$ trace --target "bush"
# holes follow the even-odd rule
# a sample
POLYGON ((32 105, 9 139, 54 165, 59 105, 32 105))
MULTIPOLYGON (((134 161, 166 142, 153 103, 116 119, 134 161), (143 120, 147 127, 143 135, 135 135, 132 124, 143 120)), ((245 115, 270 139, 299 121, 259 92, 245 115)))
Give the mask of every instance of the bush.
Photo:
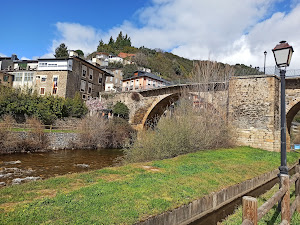
POLYGON ((129 117, 129 109, 124 103, 118 102, 113 106, 112 112, 113 110, 114 115, 115 115, 124 119, 128 119, 129 117))
POLYGON ((121 118, 115 117, 109 121, 108 126, 107 140, 106 143, 107 143, 106 148, 121 148, 125 145, 130 142, 135 134, 135 131, 126 120, 125 120, 121 118))
POLYGON ((107 135, 107 119, 106 121, 103 117, 91 116, 87 116, 81 120, 79 127, 80 135, 80 142, 78 143, 74 143, 78 146, 76 147, 91 149, 103 148, 107 145, 106 141, 107 141, 106 137, 107 135))
POLYGON ((188 100, 183 99, 175 109, 174 113, 170 116, 165 116, 160 119, 155 128, 146 130, 139 133, 136 141, 128 149, 124 149, 124 162, 135 162, 155 160, 169 158, 188 153, 206 149, 210 149, 231 146, 231 135, 230 130, 227 126, 225 121, 215 111, 208 108, 194 108, 188 100))
POLYGON ((131 94, 131 99, 138 102, 139 100, 140 102, 140 97, 138 93, 134 92, 131 94))
POLYGON ((6 115, 3 120, 0 124, 0 153, 26 152, 30 151, 31 152, 45 150, 48 144, 48 139, 44 132, 44 128, 40 121, 35 118, 31 118, 27 120, 28 126, 26 126, 30 128, 30 131, 22 133, 18 132, 12 132, 11 130, 12 124, 16 122, 11 116, 6 115))
POLYGON ((82 119, 79 126, 80 134, 80 139, 78 143, 74 143, 75 147, 90 149, 105 148, 121 148, 132 139, 133 134, 134 136, 134 131, 127 121, 121 118, 114 118, 110 120, 105 119, 102 117, 98 117, 94 115, 92 116, 88 116, 82 119))

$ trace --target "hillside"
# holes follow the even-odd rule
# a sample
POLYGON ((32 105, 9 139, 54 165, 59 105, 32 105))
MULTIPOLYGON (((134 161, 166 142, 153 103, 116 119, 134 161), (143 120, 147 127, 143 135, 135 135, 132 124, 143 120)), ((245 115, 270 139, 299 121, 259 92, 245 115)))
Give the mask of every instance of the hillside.
MULTIPOLYGON (((150 68, 152 73, 156 74, 169 81, 177 82, 180 81, 189 80, 192 76, 194 68, 194 61, 176 55, 168 52, 165 52, 160 49, 150 49, 143 46, 138 48, 131 46, 131 39, 127 35, 127 33, 124 37, 121 31, 115 41, 111 36, 109 43, 105 44, 101 39, 96 51, 87 56, 87 59, 95 58, 96 52, 105 52, 111 54, 117 55, 121 52, 135 54, 135 57, 131 59, 137 64, 125 65, 125 66, 119 63, 115 64, 109 64, 109 68, 123 68, 123 77, 126 78, 132 76, 133 72, 140 67, 150 68)), ((239 73, 239 71, 244 70, 250 71, 255 73, 257 69, 241 64, 236 64, 235 66, 229 66, 239 73)), ((199 63, 203 66, 208 65, 207 61, 202 61, 199 63)), ((225 64, 221 63, 217 63, 221 68, 225 67, 225 64)))

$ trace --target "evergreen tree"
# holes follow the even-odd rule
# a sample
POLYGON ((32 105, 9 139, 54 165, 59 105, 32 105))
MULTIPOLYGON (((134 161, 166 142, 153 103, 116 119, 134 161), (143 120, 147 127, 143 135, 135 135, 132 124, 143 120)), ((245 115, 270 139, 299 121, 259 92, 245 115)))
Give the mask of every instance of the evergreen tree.
POLYGON ((82 50, 79 49, 77 50, 74 51, 78 54, 79 57, 84 57, 84 54, 82 50))
POLYGON ((105 52, 105 45, 102 39, 99 41, 99 44, 97 48, 97 52, 105 52))
POLYGON ((55 53, 55 58, 64 58, 68 57, 68 53, 67 46, 63 43, 61 43, 59 47, 56 48, 55 53))
POLYGON ((113 48, 115 46, 115 42, 112 36, 111 35, 108 45, 113 48))

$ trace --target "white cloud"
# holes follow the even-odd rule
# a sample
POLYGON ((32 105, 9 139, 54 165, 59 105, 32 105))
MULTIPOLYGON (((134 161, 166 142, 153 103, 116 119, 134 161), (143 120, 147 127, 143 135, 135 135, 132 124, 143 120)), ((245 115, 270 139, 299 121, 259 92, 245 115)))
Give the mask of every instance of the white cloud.
POLYGON ((101 39, 100 31, 98 31, 94 28, 89 26, 84 26, 80 24, 76 23, 69 23, 57 22, 56 27, 60 37, 59 38, 52 41, 52 46, 48 49, 49 52, 41 57, 44 58, 53 58, 54 56, 55 50, 61 43, 65 43, 69 50, 70 49, 75 50, 79 49, 83 51, 85 53, 91 53, 96 50, 98 44, 100 39, 101 39))
POLYGON ((28 58, 23 56, 22 58, 21 56, 21 60, 31 60, 28 58))
POLYGON ((0 57, 6 57, 6 55, 2 53, 0 53, 0 57))
POLYGON ((271 66, 274 65, 274 61, 271 50, 280 40, 286 40, 294 47, 295 51, 292 61, 292 66, 297 67, 297 62, 299 69, 300 51, 300 7, 299 0, 291 0, 290 6, 294 9, 287 14, 279 12, 271 13, 275 8, 275 4, 282 0, 228 0, 224 1, 216 0, 203 0, 199 1, 189 0, 152 0, 152 6, 138 10, 137 15, 141 24, 137 25, 125 20, 122 25, 111 28, 108 32, 103 32, 92 27, 79 24, 58 22, 56 25, 60 37, 53 41, 52 45, 49 51, 52 57, 56 47, 63 42, 67 45, 69 49, 81 49, 86 53, 90 53, 96 50, 99 40, 102 39, 107 42, 110 36, 116 37, 120 30, 127 34, 131 37, 132 43, 135 47, 145 46, 151 48, 160 48, 164 50, 171 51, 175 54, 192 59, 209 59, 225 62, 232 64, 239 63, 243 63, 247 65, 262 66, 264 57, 263 52, 267 49, 267 65, 271 66))

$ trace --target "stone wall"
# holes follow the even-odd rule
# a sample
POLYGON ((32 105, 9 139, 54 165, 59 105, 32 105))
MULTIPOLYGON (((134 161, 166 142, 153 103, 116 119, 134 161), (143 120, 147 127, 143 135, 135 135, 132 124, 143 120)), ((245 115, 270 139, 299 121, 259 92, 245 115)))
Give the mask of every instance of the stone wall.
MULTIPOLYGON (((53 150, 68 149, 72 149, 73 147, 73 143, 79 141, 79 134, 77 133, 45 133, 49 141, 48 146, 45 150, 53 150)), ((13 133, 17 135, 16 139, 18 137, 22 139, 26 139, 28 135, 28 132, 15 132, 13 133)))
POLYGON ((243 145, 265 149, 271 151, 280 151, 280 80, 275 76, 258 75, 256 76, 234 77, 230 80, 229 89, 229 104, 228 115, 230 123, 236 128, 237 135, 236 144, 243 145))
POLYGON ((79 134, 77 133, 48 133, 46 134, 49 140, 49 144, 48 149, 54 150, 63 149, 70 149, 73 147, 73 143, 79 140, 79 134))

